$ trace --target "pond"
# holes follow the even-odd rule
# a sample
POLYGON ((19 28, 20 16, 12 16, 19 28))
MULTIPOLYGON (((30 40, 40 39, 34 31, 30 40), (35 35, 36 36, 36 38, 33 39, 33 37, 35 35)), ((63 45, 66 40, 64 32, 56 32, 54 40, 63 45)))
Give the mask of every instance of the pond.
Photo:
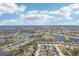
POLYGON ((0 48, 0 56, 3 56, 4 52, 3 54, 3 50, 4 49, 0 48))
POLYGON ((53 34, 52 36, 57 40, 64 40, 66 38, 64 36, 60 35, 53 34))
POLYGON ((79 38, 77 38, 71 37, 73 38, 69 38, 70 43, 71 42, 75 42, 75 43, 79 42, 79 38))

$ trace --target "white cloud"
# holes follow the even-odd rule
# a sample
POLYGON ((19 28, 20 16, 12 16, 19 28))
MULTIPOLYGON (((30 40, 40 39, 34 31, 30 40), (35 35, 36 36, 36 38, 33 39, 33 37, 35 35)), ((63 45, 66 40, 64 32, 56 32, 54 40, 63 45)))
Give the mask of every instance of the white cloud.
POLYGON ((0 22, 0 25, 23 25, 27 23, 23 21, 18 19, 10 19, 8 20, 4 20, 0 22))
POLYGON ((36 20, 42 19, 40 20, 49 19, 55 19, 59 18, 59 16, 51 15, 50 15, 48 11, 44 10, 45 11, 29 11, 25 14, 21 14, 21 19, 26 20, 31 20, 38 19, 36 20))
POLYGON ((10 20, 5 20, 1 21, 0 25, 7 24, 5 25, 12 24, 16 24, 17 22, 17 20, 16 19, 12 19, 10 20))
MULTIPOLYGON (((17 20, 13 19, 9 21, 8 20, 1 22, 4 24, 28 24, 26 23, 35 24, 45 24, 50 20, 56 20, 56 21, 60 19, 64 19, 62 20, 66 19, 64 20, 70 20, 70 22, 68 22, 60 23, 64 25, 65 24, 76 24, 77 23, 78 25, 79 22, 74 22, 73 19, 72 14, 79 14, 79 4, 71 4, 67 6, 65 6, 57 10, 50 10, 52 11, 44 10, 41 11, 37 10, 30 10, 23 14, 23 13, 18 14, 20 15, 19 20, 17 20)), ((0 14, 8 13, 21 12, 25 11, 26 7, 22 5, 20 6, 15 5, 17 4, 0 4, 0 14)), ((60 20, 59 22, 61 22, 60 20)))
POLYGON ((0 3, 0 14, 11 13, 19 12, 23 12, 25 10, 25 6, 21 5, 22 6, 17 6, 17 4, 11 3, 0 3))
POLYGON ((57 10, 53 11, 52 10, 50 11, 46 10, 40 11, 35 10, 29 11, 21 17, 26 20, 33 19, 34 18, 35 19, 36 17, 37 20, 41 19, 49 19, 47 20, 53 19, 51 20, 60 19, 72 19, 71 15, 73 14, 77 14, 79 11, 79 4, 71 4, 67 6, 65 6, 57 10), (39 19, 37 19, 37 18, 38 18, 39 19))
POLYGON ((72 18, 71 15, 74 14, 79 14, 78 11, 79 13, 79 4, 71 4, 68 6, 64 6, 64 7, 60 9, 60 13, 64 16, 68 18, 72 18))

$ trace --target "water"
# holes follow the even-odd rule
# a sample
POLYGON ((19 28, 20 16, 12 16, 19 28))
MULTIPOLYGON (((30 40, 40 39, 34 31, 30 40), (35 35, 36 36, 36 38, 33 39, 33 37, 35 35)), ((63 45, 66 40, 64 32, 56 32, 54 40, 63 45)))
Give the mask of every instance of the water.
POLYGON ((70 42, 75 42, 75 43, 79 42, 79 38, 69 38, 70 40, 70 42))
POLYGON ((64 40, 66 38, 64 36, 58 35, 53 35, 53 37, 57 40, 64 40))
POLYGON ((3 50, 4 49, 0 48, 0 56, 3 56, 3 50))

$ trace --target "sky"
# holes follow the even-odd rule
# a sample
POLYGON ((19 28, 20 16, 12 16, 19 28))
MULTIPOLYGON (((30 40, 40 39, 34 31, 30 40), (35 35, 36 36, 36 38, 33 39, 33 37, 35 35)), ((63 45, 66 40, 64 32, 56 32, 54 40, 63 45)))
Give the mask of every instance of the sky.
POLYGON ((0 3, 0 25, 79 25, 79 4, 77 3, 7 3, 3 4, 5 3, 0 3))

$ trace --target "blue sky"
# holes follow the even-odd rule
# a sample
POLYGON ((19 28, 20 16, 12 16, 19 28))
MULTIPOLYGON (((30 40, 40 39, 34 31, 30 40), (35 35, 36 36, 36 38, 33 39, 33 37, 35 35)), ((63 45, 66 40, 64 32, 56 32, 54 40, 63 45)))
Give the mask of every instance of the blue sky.
POLYGON ((79 4, 75 4, 65 3, 15 3, 9 4, 11 3, 4 4, 0 3, 0 25, 79 25, 79 4))
POLYGON ((18 6, 23 5, 27 6, 28 8, 27 7, 28 11, 31 10, 56 10, 64 6, 66 6, 70 4, 62 3, 28 3, 24 4, 26 3, 21 4, 23 3, 19 4, 21 3, 17 4, 18 6))

